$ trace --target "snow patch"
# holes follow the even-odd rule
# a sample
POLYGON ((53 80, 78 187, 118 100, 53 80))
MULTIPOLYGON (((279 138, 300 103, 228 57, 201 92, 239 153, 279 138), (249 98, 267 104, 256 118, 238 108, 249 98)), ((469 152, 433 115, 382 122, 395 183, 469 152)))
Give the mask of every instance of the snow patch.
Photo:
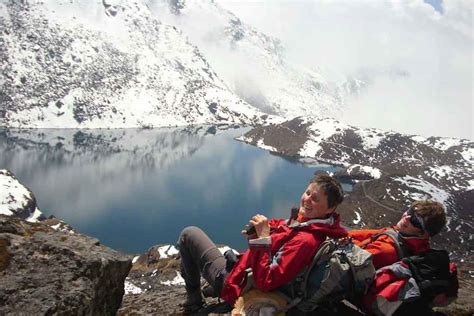
POLYGON ((381 176, 381 172, 378 168, 367 166, 365 166, 356 164, 351 166, 347 169, 347 171, 350 175, 354 170, 354 169, 358 167, 361 170, 371 176, 371 177, 375 179, 379 179, 381 176))
POLYGON ((140 294, 144 291, 142 289, 136 286, 132 283, 126 280, 124 283, 124 285, 125 295, 134 294, 140 294))
POLYGON ((396 198, 391 194, 391 190, 390 188, 386 188, 386 193, 383 197, 383 199, 386 199, 387 197, 393 200, 397 200, 397 198, 396 198))
POLYGON ((353 224, 359 224, 361 221, 361 216, 359 212, 355 211, 354 211, 356 215, 356 219, 353 220, 353 224))
POLYGON ((414 141, 421 143, 424 143, 428 140, 424 137, 420 136, 413 136, 410 138, 414 141))
POLYGON ((450 147, 457 146, 463 144, 463 140, 454 138, 439 138, 438 140, 437 138, 433 144, 428 144, 431 145, 433 147, 444 151, 445 150, 449 149, 450 147))
POLYGON ((300 150, 298 154, 301 156, 306 157, 316 157, 318 152, 322 149, 318 142, 311 140, 309 140, 305 142, 303 146, 300 150))
POLYGON ((429 167, 429 171, 426 172, 426 173, 438 178, 446 177, 450 176, 450 174, 454 172, 453 168, 450 166, 437 166, 433 167, 429 167))
POLYGON ((172 245, 164 245, 166 246, 162 246, 157 249, 159 253, 160 257, 160 259, 164 259, 170 257, 170 256, 178 254, 180 252, 172 245))
POLYGON ((60 228, 61 224, 62 223, 57 223, 59 224, 53 225, 50 227, 54 229, 54 230, 58 230, 60 228))
POLYGON ((7 9, 6 5, 2 3, 0 3, 0 17, 4 19, 9 19, 10 17, 10 16, 7 9))
POLYGON ((470 164, 474 165, 474 148, 472 147, 466 149, 460 153, 462 155, 463 159, 470 163, 470 164))
MULTIPOLYGON (((10 216, 15 214, 14 212, 19 209, 23 209, 32 198, 31 192, 16 179, 14 175, 9 172, 10 171, 4 169, 0 169, 0 214, 10 216)), ((41 214, 40 210, 36 208, 34 212, 27 218, 31 221, 36 221, 41 214)))
POLYGON ((264 144, 263 139, 259 139, 256 145, 257 146, 262 149, 274 152, 278 151, 277 150, 277 149, 271 146, 268 146, 264 144))
POLYGON ((26 221, 31 222, 38 222, 38 218, 42 215, 42 212, 37 208, 35 208, 35 210, 27 219, 26 217, 26 221))
POLYGON ((241 135, 241 136, 235 138, 236 140, 247 143, 251 143, 253 140, 253 138, 244 136, 245 135, 241 135))
POLYGON ((472 180, 468 180, 468 188, 467 186, 466 190, 474 190, 474 179, 472 180))
POLYGON ((181 285, 185 285, 185 282, 183 278, 179 272, 177 271, 176 270, 177 275, 176 276, 173 280, 163 281, 160 282, 161 284, 171 286, 181 285))
MULTIPOLYGON (((350 129, 350 127, 336 120, 328 118, 306 117, 302 119, 302 123, 305 124, 312 122, 314 122, 307 128, 310 135, 308 139, 300 150, 298 154, 303 157, 316 157, 318 152, 322 149, 321 144, 322 142, 326 142, 329 138, 336 134, 343 132, 345 130, 350 129)), ((344 161, 346 159, 340 159, 344 161)))
POLYGON ((441 203, 445 204, 450 197, 450 194, 443 190, 428 182, 424 180, 415 178, 411 176, 406 176, 402 177, 395 177, 394 180, 403 184, 409 187, 422 192, 415 192, 403 191, 402 194, 407 197, 413 200, 428 199, 432 199, 441 203))
POLYGON ((363 145, 365 150, 367 150, 377 148, 381 141, 386 137, 386 133, 382 132, 381 130, 375 129, 359 129, 354 132, 357 134, 362 138, 363 145))

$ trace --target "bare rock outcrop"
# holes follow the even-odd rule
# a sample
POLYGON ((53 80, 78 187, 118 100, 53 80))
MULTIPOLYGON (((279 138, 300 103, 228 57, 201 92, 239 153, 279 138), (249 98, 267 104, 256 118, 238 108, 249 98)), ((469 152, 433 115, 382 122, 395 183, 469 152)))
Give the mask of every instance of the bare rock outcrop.
POLYGON ((124 281, 131 267, 131 258, 104 246, 96 239, 76 233, 59 231, 41 222, 31 223, 16 217, 0 215, 0 315, 25 313, 23 314, 115 315, 121 303, 124 292, 124 281))

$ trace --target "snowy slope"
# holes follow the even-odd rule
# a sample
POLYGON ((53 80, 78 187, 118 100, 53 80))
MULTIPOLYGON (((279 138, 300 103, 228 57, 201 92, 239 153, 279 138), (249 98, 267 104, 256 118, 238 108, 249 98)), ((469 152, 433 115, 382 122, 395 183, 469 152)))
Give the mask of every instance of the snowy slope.
POLYGON ((116 6, 107 1, 29 1, 30 5, 0 3, 0 56, 2 72, 0 83, 0 98, 2 105, 0 109, 0 125, 14 127, 77 127, 86 128, 109 127, 142 127, 199 124, 263 124, 268 117, 234 95, 218 77, 196 47, 190 44, 182 33, 173 26, 164 25, 154 18, 144 1, 124 1, 116 6))
POLYGON ((363 169, 375 179, 381 178, 381 174, 393 172, 396 168, 403 167, 397 171, 409 173, 419 172, 417 178, 428 179, 430 183, 440 186, 443 190, 432 188, 420 182, 416 184, 413 178, 400 177, 396 180, 407 185, 411 183, 420 190, 422 190, 441 202, 448 202, 449 194, 444 190, 453 191, 466 191, 473 190, 474 168, 474 143, 468 140, 461 139, 434 137, 426 138, 419 136, 407 135, 375 129, 366 129, 354 127, 330 118, 305 117, 293 119, 277 125, 256 128, 238 139, 265 149, 271 148, 275 151, 293 156, 311 158, 346 166, 349 174, 356 167, 363 169), (289 144, 285 139, 292 139, 293 148, 286 148, 281 144, 289 144))
POLYGON ((273 113, 286 117, 292 117, 300 115, 315 114, 326 116, 340 116, 343 108, 343 99, 346 94, 356 93, 366 84, 360 80, 352 78, 337 83, 329 82, 317 69, 308 69, 291 64, 285 56, 284 44, 278 40, 260 32, 251 26, 241 21, 237 16, 210 0, 149 0, 147 2, 154 15, 164 22, 176 26, 189 36, 190 40, 198 46, 217 72, 238 96, 255 106, 269 113, 273 113))

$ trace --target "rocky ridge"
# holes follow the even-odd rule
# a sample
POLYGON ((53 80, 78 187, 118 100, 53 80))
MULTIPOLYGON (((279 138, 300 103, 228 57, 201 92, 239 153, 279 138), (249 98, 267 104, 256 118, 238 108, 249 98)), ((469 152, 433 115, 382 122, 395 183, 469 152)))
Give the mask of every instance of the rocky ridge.
POLYGON ((2 74, 0 100, 3 106, 0 112, 0 125, 12 127, 78 127, 82 128, 171 126, 195 124, 261 124, 270 118, 236 97, 218 77, 196 47, 190 44, 182 33, 174 27, 162 24, 152 16, 145 3, 141 1, 125 2, 119 6, 112 6, 105 3, 85 9, 80 2, 59 1, 48 1, 39 3, 19 2, 0 3, 0 55, 2 74), (86 9, 94 11, 95 15, 80 13, 86 9))

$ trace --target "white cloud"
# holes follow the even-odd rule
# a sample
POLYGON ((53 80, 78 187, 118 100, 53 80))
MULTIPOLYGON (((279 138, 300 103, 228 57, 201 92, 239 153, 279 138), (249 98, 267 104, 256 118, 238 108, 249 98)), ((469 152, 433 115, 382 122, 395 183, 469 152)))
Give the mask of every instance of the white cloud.
POLYGON ((421 0, 397 1, 279 1, 271 0, 249 1, 217 0, 221 5, 232 11, 243 20, 264 32, 282 39, 287 48, 287 53, 292 60, 304 65, 342 74, 358 74, 362 70, 376 80, 358 97, 347 100, 349 109, 343 118, 347 123, 369 127, 376 127, 427 136, 449 136, 473 139, 473 30, 472 23, 473 3, 468 0, 455 0, 443 1, 443 13, 438 12, 430 5, 421 0), (405 73, 409 75, 400 77, 399 73, 405 73))

